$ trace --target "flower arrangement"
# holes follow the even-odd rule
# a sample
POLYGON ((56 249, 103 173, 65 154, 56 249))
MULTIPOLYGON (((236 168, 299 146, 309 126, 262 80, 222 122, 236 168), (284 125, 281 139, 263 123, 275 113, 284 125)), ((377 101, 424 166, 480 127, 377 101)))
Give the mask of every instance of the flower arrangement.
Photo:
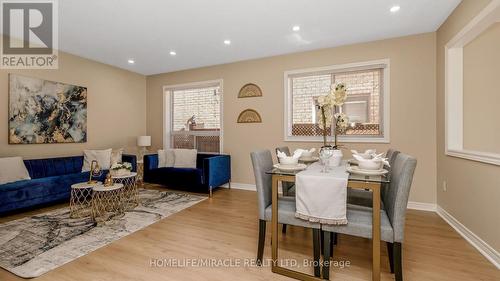
POLYGON ((345 84, 341 83, 337 83, 339 84, 332 85, 330 93, 324 96, 318 97, 317 101, 317 105, 319 109, 318 114, 319 125, 323 132, 323 138, 324 146, 328 145, 327 144, 327 131, 329 127, 331 127, 333 121, 335 126, 334 131, 334 149, 338 149, 337 135, 340 133, 345 133, 349 125, 348 116, 343 113, 337 113, 337 108, 343 105, 347 97, 346 88, 345 84))
POLYGON ((113 176, 124 176, 130 174, 130 173, 132 170, 132 164, 127 162, 122 162, 124 163, 116 163, 112 165, 110 169, 113 176))

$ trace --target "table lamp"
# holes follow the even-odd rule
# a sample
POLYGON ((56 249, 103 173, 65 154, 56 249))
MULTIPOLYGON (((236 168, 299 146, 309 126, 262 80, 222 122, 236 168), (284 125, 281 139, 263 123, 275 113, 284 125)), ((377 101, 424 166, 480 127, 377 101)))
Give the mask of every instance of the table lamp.
POLYGON ((137 139, 137 146, 140 147, 140 153, 139 155, 140 159, 138 160, 142 160, 144 156, 147 152, 147 147, 151 146, 151 136, 139 136, 137 139))

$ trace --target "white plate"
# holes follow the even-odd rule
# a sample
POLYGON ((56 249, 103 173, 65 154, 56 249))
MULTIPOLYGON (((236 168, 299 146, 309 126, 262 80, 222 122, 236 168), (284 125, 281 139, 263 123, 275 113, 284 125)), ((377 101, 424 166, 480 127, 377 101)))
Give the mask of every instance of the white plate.
POLYGON ((278 164, 272 165, 276 168, 283 171, 296 171, 305 170, 307 167, 307 165, 298 163, 300 164, 292 165, 286 165, 278 164))
POLYGON ((384 175, 388 173, 388 171, 384 169, 376 170, 369 170, 359 169, 359 167, 355 166, 348 166, 347 169, 348 172, 351 173, 363 175, 376 176, 384 175))

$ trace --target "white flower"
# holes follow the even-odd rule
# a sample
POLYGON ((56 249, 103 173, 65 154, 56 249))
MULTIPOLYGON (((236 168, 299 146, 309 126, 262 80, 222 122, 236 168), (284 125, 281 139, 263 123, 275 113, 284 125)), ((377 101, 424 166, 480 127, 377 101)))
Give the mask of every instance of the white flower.
POLYGON ((110 169, 112 170, 116 170, 125 169, 131 171, 132 169, 132 164, 127 162, 123 162, 125 163, 116 163, 112 165, 110 169))
POLYGON ((349 119, 347 115, 343 113, 336 113, 334 116, 334 117, 336 121, 336 127, 339 132, 345 132, 345 131, 349 126, 349 119))

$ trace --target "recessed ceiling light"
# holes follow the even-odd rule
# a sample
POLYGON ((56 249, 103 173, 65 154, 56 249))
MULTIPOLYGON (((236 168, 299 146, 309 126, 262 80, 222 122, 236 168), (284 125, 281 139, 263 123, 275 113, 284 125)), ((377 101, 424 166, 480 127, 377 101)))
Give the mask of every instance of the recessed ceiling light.
POLYGON ((399 11, 400 10, 400 6, 396 6, 398 5, 394 6, 390 8, 390 12, 394 13, 399 11))
POLYGON ((134 64, 135 62, 135 60, 133 59, 128 59, 128 63, 130 64, 134 64))
POLYGON ((224 44, 226 45, 230 45, 231 43, 231 41, 229 40, 224 40, 224 44))
POLYGON ((300 26, 296 25, 292 27, 292 30, 295 31, 300 31, 300 26))
POLYGON ((176 54, 176 52, 175 51, 171 51, 168 53, 172 56, 175 56, 176 54))

